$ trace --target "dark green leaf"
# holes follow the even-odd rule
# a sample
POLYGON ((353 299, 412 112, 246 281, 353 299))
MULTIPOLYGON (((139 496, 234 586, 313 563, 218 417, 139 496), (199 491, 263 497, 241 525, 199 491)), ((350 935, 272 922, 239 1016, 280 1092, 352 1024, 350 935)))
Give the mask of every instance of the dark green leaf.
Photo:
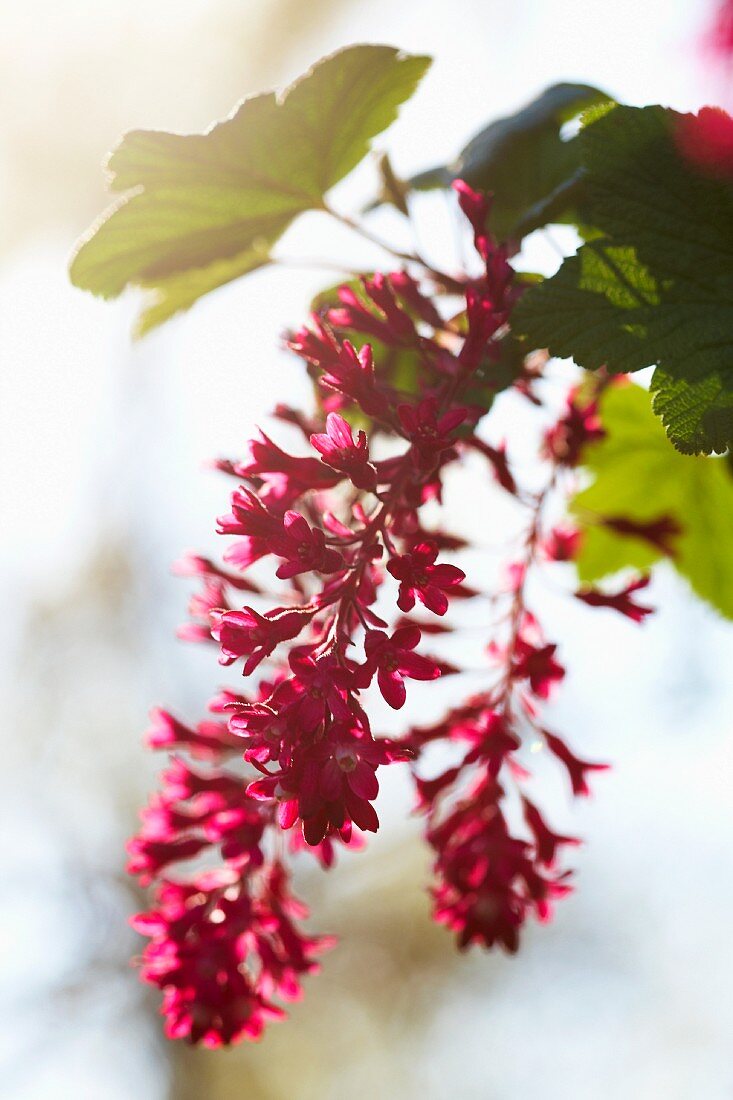
POLYGON ((410 182, 419 189, 447 186, 456 178, 462 178, 473 187, 494 193, 491 227, 499 238, 518 238, 549 221, 564 221, 576 207, 580 185, 577 175, 580 162, 576 140, 563 140, 560 133, 563 125, 591 105, 607 101, 608 96, 597 88, 585 85, 564 83, 552 86, 516 114, 494 121, 472 139, 452 164, 432 169, 413 178, 410 182))
POLYGON ((565 262, 555 276, 525 295, 515 314, 514 331, 557 356, 571 357, 590 370, 605 365, 612 372, 628 372, 656 364, 658 369, 652 384, 655 411, 661 416, 673 443, 682 453, 721 452, 733 443, 733 188, 728 181, 700 174, 679 152, 676 139, 681 120, 691 118, 660 107, 638 108, 617 107, 596 112, 579 137, 586 174, 584 216, 599 234, 565 262))
POLYGON ((682 531, 672 542, 674 566, 689 582, 695 592, 729 618, 733 618, 733 474, 725 458, 710 457, 684 457, 668 445, 663 428, 652 412, 648 393, 634 384, 612 386, 602 395, 601 416, 607 437, 585 448, 584 464, 593 476, 593 483, 574 497, 571 507, 585 535, 577 567, 581 581, 591 583, 626 567, 646 569, 662 556, 662 551, 641 537, 618 534, 603 524, 603 519, 623 517, 640 524, 669 519, 682 531))
POLYGON ((426 57, 406 55, 388 46, 352 46, 324 59, 280 95, 271 92, 245 99, 228 119, 203 134, 185 135, 137 130, 127 135, 108 160, 112 189, 132 192, 109 210, 82 241, 70 266, 73 283, 108 298, 118 295, 128 284, 152 288, 158 296, 139 327, 145 331, 196 300, 200 295, 267 262, 272 245, 300 212, 323 207, 324 195, 366 155, 371 139, 394 121, 399 106, 411 95, 430 62, 426 57))

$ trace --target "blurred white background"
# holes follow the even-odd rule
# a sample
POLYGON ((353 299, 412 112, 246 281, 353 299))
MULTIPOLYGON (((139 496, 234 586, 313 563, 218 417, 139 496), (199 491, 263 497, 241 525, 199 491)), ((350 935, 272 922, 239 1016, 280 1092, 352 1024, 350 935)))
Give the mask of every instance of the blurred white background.
MULTIPOLYGON (((312 293, 332 276, 295 270, 266 271, 217 292, 146 340, 130 344, 135 297, 105 304, 69 287, 65 266, 72 242, 104 204, 101 157, 127 127, 200 130, 246 93, 285 83, 330 49, 359 40, 381 41, 435 56, 434 68, 387 138, 396 168, 405 174, 454 155, 473 131, 560 79, 595 83, 632 105, 658 101, 684 110, 721 100, 721 75, 705 65, 697 45, 711 8, 691 0, 179 0, 0 1, 0 195, 3 211, 0 245, 0 458, 3 757, 0 811, 5 857, 0 909, 1 996, 0 1096, 21 1100, 214 1100, 220 1097, 517 1100, 538 1094, 547 1100, 722 1100, 733 1095, 733 956, 730 948, 733 724, 732 631, 662 570, 652 595, 661 610, 642 630, 539 589, 535 597, 573 672, 551 717, 583 754, 615 763, 589 804, 570 809, 564 791, 551 789, 556 819, 584 835, 575 896, 561 906, 553 926, 530 929, 518 958, 456 954, 449 934, 430 926, 424 890, 427 864, 399 777, 386 785, 381 804, 390 829, 328 878, 307 878, 315 926, 343 937, 287 1024, 274 1027, 261 1045, 231 1054, 188 1053, 162 1041, 155 1008, 126 962, 136 946, 125 917, 140 902, 123 875, 123 844, 159 764, 139 744, 148 709, 158 702, 195 716, 220 675, 211 656, 174 642, 188 593, 167 569, 183 548, 214 549, 213 523, 229 487, 202 467, 214 455, 235 455, 275 399, 310 399, 300 366, 277 350, 280 331, 303 317, 312 293)), ((487 545, 505 541, 500 503, 485 485, 461 483, 451 494, 455 523, 487 545)), ((314 216, 286 238, 281 251, 375 263, 379 258, 314 216)), ((430 198, 423 223, 428 248, 452 248, 449 227, 430 198)), ((344 209, 370 191, 370 166, 338 190, 344 209)), ((420 718, 431 716, 430 695, 422 693, 420 718)))

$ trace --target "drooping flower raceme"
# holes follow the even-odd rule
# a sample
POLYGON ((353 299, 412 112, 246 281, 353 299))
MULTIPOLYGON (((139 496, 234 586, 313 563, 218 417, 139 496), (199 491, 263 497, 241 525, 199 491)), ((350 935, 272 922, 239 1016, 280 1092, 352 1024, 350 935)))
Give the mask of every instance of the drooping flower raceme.
MULTIPOLYGON (((604 766, 582 760, 541 719, 542 708, 565 676, 556 647, 526 604, 526 577, 543 562, 571 560, 579 546, 578 531, 546 520, 546 503, 578 462, 584 445, 602 433, 595 397, 574 392, 539 446, 546 482, 538 492, 519 487, 504 446, 491 446, 476 433, 497 389, 514 305, 521 291, 505 251, 488 232, 489 202, 460 182, 455 191, 472 229, 480 272, 446 278, 427 271, 421 281, 405 269, 341 287, 338 303, 321 310, 286 342, 316 380, 321 410, 315 418, 281 405, 274 415, 301 432, 306 453, 295 457, 262 431, 250 442, 243 459, 217 463, 236 483, 217 530, 229 540, 221 564, 190 555, 176 569, 200 582, 181 636, 215 646, 221 664, 243 672, 242 687, 221 689, 209 702, 207 717, 191 727, 163 710, 155 711, 148 744, 170 753, 170 763, 129 847, 129 871, 154 888, 151 909, 135 918, 135 927, 150 940, 142 955, 141 976, 162 991, 167 1035, 213 1046, 259 1036, 266 1021, 280 1016, 331 941, 302 931, 305 908, 290 892, 286 852, 306 848, 329 868, 340 845, 355 845, 380 826, 376 805, 382 768, 401 762, 410 766, 434 861, 434 918, 454 930, 461 948, 476 943, 516 951, 526 918, 546 920, 571 887, 562 857, 578 840, 555 832, 525 788, 529 775, 521 755, 528 741, 540 743, 565 770, 574 795, 588 794, 588 775, 604 766), (403 707, 417 684, 461 671, 430 654, 425 639, 454 629, 444 624, 452 603, 479 595, 450 555, 463 545, 461 539, 422 517, 424 504, 441 501, 444 471, 469 452, 482 456, 497 482, 527 512, 526 528, 506 571, 508 582, 495 599, 504 612, 487 629, 486 688, 429 726, 419 725, 397 740, 377 735, 370 721, 366 693, 372 685, 395 710, 403 707), (437 775, 426 775, 425 749, 437 741, 451 746, 452 766, 437 775), (411 382, 392 368, 400 356, 411 365, 411 382)), ((574 594, 587 605, 612 609, 640 622, 650 609, 634 600, 643 579, 609 595, 587 587, 574 594)), ((517 363, 514 390, 536 405, 538 367, 517 363)))

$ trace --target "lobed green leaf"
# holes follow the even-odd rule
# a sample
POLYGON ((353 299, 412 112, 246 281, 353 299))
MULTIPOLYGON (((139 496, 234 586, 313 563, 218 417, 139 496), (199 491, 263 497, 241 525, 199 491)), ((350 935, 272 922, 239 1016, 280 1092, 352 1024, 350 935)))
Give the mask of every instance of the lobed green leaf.
POLYGON ((131 284, 153 289, 154 304, 143 317, 139 329, 145 331, 193 303, 199 296, 267 262, 272 246, 299 213, 323 207, 325 194, 357 165, 369 149, 371 140, 395 120, 399 106, 411 95, 431 61, 428 57, 408 55, 387 46, 363 45, 346 48, 324 59, 280 95, 271 92, 245 99, 228 118, 202 134, 183 135, 154 131, 134 131, 125 136, 108 161, 111 189, 130 192, 103 215, 77 247, 70 269, 73 284, 105 297, 114 297, 131 284))
POLYGON ((660 107, 638 108, 618 107, 592 112, 579 138, 586 176, 583 216, 598 233, 563 264, 556 275, 525 295, 515 314, 514 330, 535 346, 547 347, 553 356, 570 357, 588 370, 604 366, 613 373, 625 373, 653 365, 658 368, 653 380, 654 406, 676 448, 687 454, 722 452, 733 444, 733 188, 728 180, 704 174, 677 148, 681 123, 692 118, 660 107))
POLYGON ((649 394, 639 386, 629 383, 611 386, 601 399, 601 417, 606 436, 585 448, 584 464, 594 481, 575 496, 570 507, 585 535, 577 563, 580 580, 589 584, 628 566, 644 570, 664 556, 662 551, 641 537, 619 534, 603 524, 604 519, 622 518, 645 524, 666 518, 678 526, 680 533, 672 542, 674 553, 672 563, 697 594, 728 618, 733 618, 733 471, 725 458, 681 455, 668 445, 663 428, 651 409, 649 394))

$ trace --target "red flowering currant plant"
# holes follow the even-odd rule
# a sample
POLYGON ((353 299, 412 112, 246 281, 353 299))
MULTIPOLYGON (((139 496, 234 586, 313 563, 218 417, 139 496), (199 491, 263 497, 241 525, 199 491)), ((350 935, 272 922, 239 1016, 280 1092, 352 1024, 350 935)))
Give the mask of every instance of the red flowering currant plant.
MULTIPOLYGON (((557 85, 511 118, 490 124, 450 164, 402 181, 383 155, 379 198, 412 219, 424 188, 447 188, 474 247, 464 267, 445 271, 420 255, 381 242, 390 268, 363 274, 318 297, 308 320, 285 340, 315 382, 313 410, 277 405, 273 418, 301 436, 297 455, 260 430, 238 458, 217 463, 233 484, 228 510, 216 522, 227 543, 220 562, 189 555, 176 568, 199 583, 182 637, 207 644, 243 676, 214 694, 202 719, 191 724, 157 709, 146 739, 170 759, 129 848, 129 871, 151 890, 151 907, 133 921, 148 942, 140 961, 142 978, 162 991, 167 1036, 215 1047, 258 1036, 294 997, 333 940, 304 932, 305 905, 291 892, 290 854, 305 849, 326 868, 380 827, 376 803, 382 769, 401 763, 413 774, 416 807, 433 855, 433 917, 453 931, 459 944, 516 951, 527 919, 547 920, 572 887, 568 851, 580 840, 557 832, 529 790, 528 747, 544 747, 580 798, 606 764, 585 759, 575 739, 548 727, 544 708, 566 675, 561 656, 528 600, 528 577, 561 561, 575 565, 569 597, 642 623, 651 611, 645 592, 655 562, 668 561, 720 612, 733 617, 733 587, 720 562, 730 549, 733 484, 728 458, 733 400, 729 313, 733 308, 733 188, 710 151, 730 120, 714 108, 689 117, 657 107, 625 109, 588 85, 557 85), (448 528, 441 504, 445 472, 474 455, 525 517, 498 591, 482 594, 453 559, 466 543, 448 528), (369 715, 370 690, 401 711, 416 682, 461 675, 462 668, 435 655, 441 636, 457 630, 453 606, 491 595, 482 689, 397 737, 382 736, 369 715), (538 416, 535 473, 524 485, 512 459, 513 440, 492 445, 487 429, 498 393, 510 392, 538 416), (523 273, 517 261, 528 234, 556 222, 574 223, 586 242, 547 280, 523 273), (573 357, 579 365, 559 404, 544 382, 551 356, 573 357), (655 365, 650 394, 627 375, 655 365), (568 140, 564 124, 583 112, 582 128, 568 140), (435 744, 453 764, 435 773, 435 744)), ((327 58, 282 94, 255 95, 203 135, 130 132, 109 158, 112 188, 125 194, 80 245, 71 266, 74 283, 108 297, 134 284, 150 291, 139 329, 146 332, 212 289, 277 259, 276 241, 306 209, 325 212, 375 241, 366 219, 333 211, 327 193, 359 163, 417 85, 430 61, 385 47, 357 45, 327 58)))

